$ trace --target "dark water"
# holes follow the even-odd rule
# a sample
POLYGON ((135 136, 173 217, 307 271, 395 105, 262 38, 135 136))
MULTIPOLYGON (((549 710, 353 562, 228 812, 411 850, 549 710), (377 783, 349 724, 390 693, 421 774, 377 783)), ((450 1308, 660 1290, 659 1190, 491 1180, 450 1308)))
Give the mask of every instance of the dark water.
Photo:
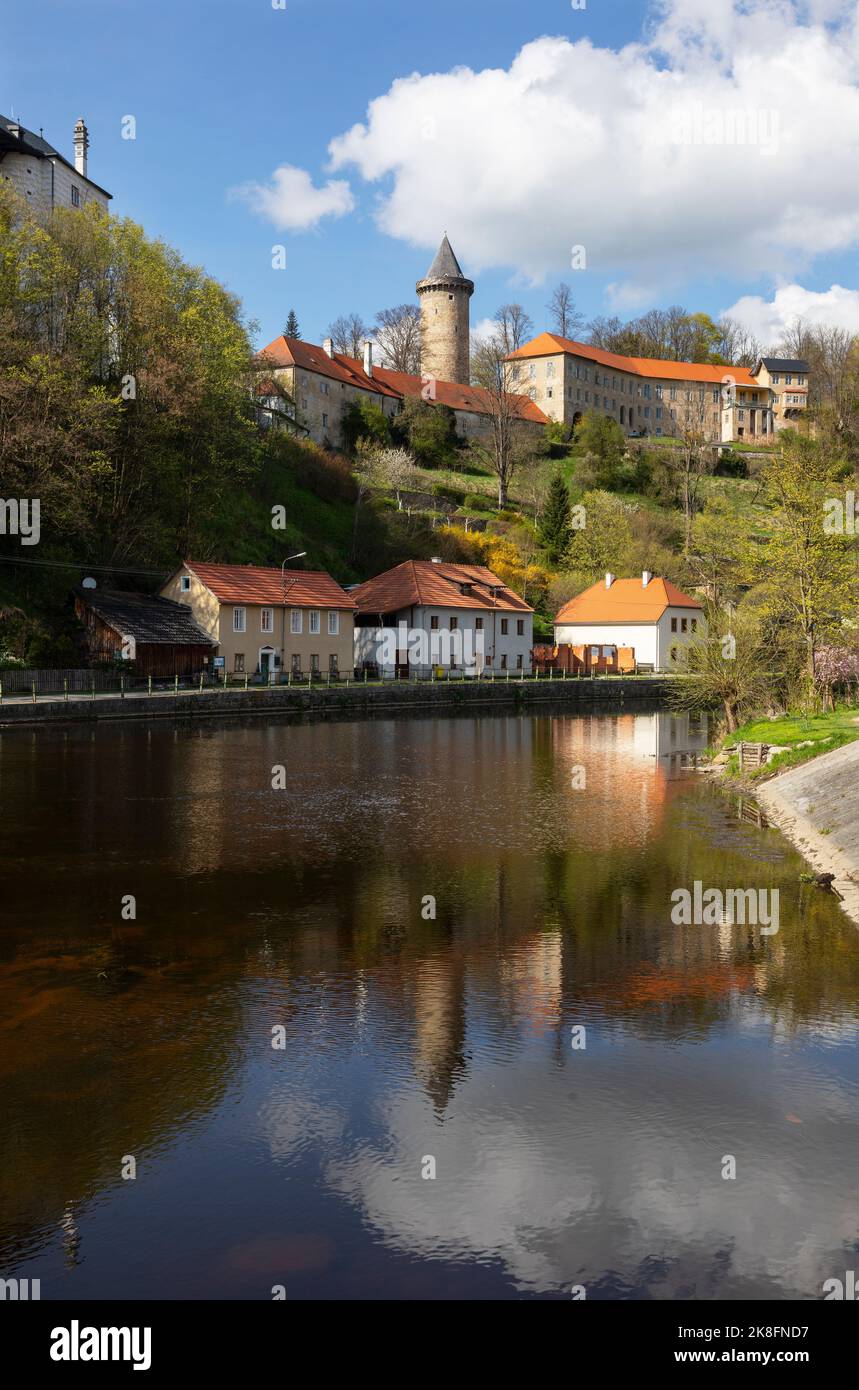
POLYGON ((684 767, 684 750, 706 744, 706 732, 670 715, 583 717, 546 715, 186 728, 129 726, 0 736, 0 1102, 0 1275, 42 1279, 42 1297, 270 1298, 276 1284, 291 1298, 566 1297, 580 1283, 590 1298, 819 1298, 823 1280, 855 1267, 859 1249, 859 935, 831 898, 799 883, 802 863, 776 832, 745 823, 732 802, 684 767), (706 885, 780 888, 781 930, 769 939, 754 928, 672 925, 670 893, 699 879, 706 885), (272 766, 285 765, 287 789, 271 790, 272 766), (722 1179, 723 1156, 735 1156, 737 1180, 722 1179), (587 1048, 573 1050, 571 1029, 585 1025, 587 1048), (121 918, 125 895, 136 897, 136 921, 121 918), (427 895, 438 905, 435 921, 421 916, 427 895), (122 1180, 126 1157, 136 1159, 137 1178, 122 1180))

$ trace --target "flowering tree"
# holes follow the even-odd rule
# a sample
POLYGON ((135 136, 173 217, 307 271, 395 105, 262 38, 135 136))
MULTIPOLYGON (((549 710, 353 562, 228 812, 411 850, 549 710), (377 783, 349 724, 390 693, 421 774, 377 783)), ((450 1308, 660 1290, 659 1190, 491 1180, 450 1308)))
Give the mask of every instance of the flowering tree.
POLYGON ((843 647, 828 646, 818 650, 815 655, 814 675, 816 688, 820 691, 824 710, 834 707, 834 693, 836 689, 844 691, 855 690, 859 685, 859 650, 843 647))

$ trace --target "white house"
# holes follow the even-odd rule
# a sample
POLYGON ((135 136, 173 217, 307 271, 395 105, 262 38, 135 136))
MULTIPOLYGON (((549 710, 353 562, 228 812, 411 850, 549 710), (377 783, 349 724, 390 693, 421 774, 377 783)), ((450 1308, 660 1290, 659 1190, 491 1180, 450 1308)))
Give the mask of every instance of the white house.
POLYGON ((433 561, 408 561, 349 591, 357 610, 355 633, 355 664, 358 669, 367 664, 379 667, 383 675, 410 674, 428 675, 433 667, 467 674, 532 672, 533 609, 488 569, 478 566, 433 561))
POLYGON ((0 179, 9 181, 39 216, 47 217, 56 208, 82 208, 92 201, 106 212, 112 196, 88 177, 89 132, 82 118, 77 121, 73 133, 73 162, 67 159, 43 138, 22 126, 18 121, 0 115, 0 179))
POLYGON ((658 671, 668 671, 683 663, 683 647, 696 637, 706 633, 707 626, 702 605, 668 581, 645 571, 638 579, 619 579, 610 574, 568 602, 555 617, 555 645, 588 646, 609 646, 633 648, 637 666, 649 666, 658 671))

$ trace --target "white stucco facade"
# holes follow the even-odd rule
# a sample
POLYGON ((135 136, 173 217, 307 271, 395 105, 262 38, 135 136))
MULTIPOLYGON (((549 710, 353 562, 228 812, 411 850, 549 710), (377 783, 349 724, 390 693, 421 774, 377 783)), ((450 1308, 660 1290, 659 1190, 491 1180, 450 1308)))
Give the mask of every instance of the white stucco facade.
POLYGON ((355 628, 355 666, 359 669, 367 662, 379 666, 383 675, 393 677, 398 667, 408 666, 414 674, 427 675, 432 667, 463 671, 467 674, 519 672, 532 673, 533 614, 510 611, 415 606, 400 610, 396 615, 397 623, 383 628, 366 626, 355 628))
POLYGON ((560 645, 590 645, 628 647, 634 650, 637 665, 652 665, 655 670, 669 671, 683 664, 683 647, 696 637, 706 634, 707 624, 702 610, 685 607, 668 607, 658 621, 650 623, 620 622, 574 623, 555 624, 555 644, 560 645))

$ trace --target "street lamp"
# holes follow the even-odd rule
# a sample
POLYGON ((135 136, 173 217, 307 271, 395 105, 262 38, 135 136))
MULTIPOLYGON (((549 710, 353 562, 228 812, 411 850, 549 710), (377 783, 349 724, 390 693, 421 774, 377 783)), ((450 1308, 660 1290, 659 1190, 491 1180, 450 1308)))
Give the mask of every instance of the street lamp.
POLYGON ((281 659, 281 671, 283 668, 283 664, 285 660, 285 633, 286 605, 288 594, 298 581, 298 575, 294 579, 287 590, 285 578, 285 565, 293 560, 305 557, 308 552, 299 552, 284 559, 281 566, 282 580, 282 636, 281 659))

